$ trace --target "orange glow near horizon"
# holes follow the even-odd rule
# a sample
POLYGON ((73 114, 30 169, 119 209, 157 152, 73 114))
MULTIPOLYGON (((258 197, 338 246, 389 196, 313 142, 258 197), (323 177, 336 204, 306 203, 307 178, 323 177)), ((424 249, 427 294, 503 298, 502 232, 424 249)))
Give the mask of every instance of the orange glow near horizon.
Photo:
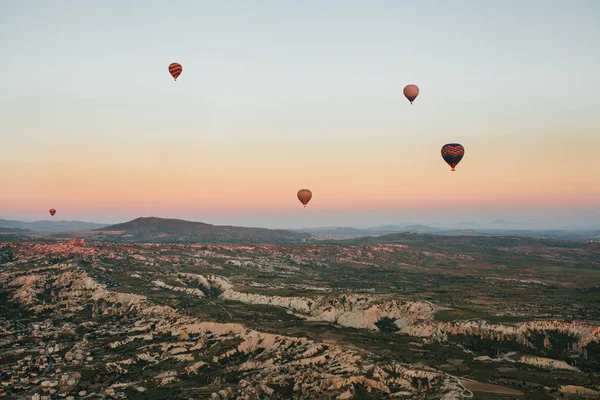
POLYGON ((344 153, 332 151, 328 158, 325 149, 318 151, 325 156, 304 164, 284 161, 285 155, 273 148, 273 158, 252 159, 253 151, 233 150, 228 157, 217 154, 199 161, 186 154, 174 154, 168 163, 133 155, 125 160, 108 156, 99 158, 90 153, 59 160, 46 160, 40 155, 37 164, 15 161, 8 167, 20 172, 15 177, 3 177, 3 185, 12 189, 0 199, 0 209, 12 212, 34 212, 51 206, 81 212, 163 212, 174 209, 187 212, 198 210, 221 213, 266 212, 289 212, 300 206, 296 196, 297 190, 306 186, 315 194, 307 208, 325 211, 352 211, 443 208, 494 207, 508 204, 518 206, 559 206, 572 207, 595 204, 600 198, 600 185, 590 185, 591 180, 600 175, 598 165, 588 165, 595 149, 588 148, 570 152, 567 145, 563 146, 561 162, 546 158, 548 153, 558 151, 557 144, 551 142, 542 149, 525 147, 526 143, 514 140, 510 154, 499 152, 492 146, 465 145, 467 154, 454 173, 443 161, 437 148, 416 147, 408 159, 400 157, 395 148, 383 147, 378 157, 361 157, 361 152, 374 153, 374 145, 347 147, 344 153))

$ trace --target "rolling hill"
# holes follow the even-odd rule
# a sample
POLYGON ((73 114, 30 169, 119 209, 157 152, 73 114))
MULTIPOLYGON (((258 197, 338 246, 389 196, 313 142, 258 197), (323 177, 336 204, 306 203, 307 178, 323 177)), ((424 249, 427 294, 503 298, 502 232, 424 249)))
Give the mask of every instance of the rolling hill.
POLYGON ((93 230, 96 239, 102 239, 132 242, 150 242, 163 243, 172 242, 195 243, 297 243, 312 236, 307 233, 302 233, 285 230, 274 230, 262 228, 226 226, 221 226, 175 219, 167 219, 152 217, 141 217, 134 220, 93 230))

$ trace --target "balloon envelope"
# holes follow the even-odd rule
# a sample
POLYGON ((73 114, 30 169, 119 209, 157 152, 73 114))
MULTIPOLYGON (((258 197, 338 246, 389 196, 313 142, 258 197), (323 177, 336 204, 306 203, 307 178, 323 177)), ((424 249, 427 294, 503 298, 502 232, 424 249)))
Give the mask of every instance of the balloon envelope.
POLYGON ((169 71, 175 80, 176 81, 182 71, 182 67, 180 64, 176 63, 173 63, 169 65, 169 71))
POLYGON ((462 160, 465 151, 463 146, 457 143, 451 143, 443 146, 441 152, 443 158, 451 167, 454 172, 456 165, 462 160))
POLYGON ((413 84, 405 86, 403 92, 405 96, 410 102, 412 104, 413 102, 419 94, 419 89, 416 85, 413 84))
POLYGON ((302 189, 298 191, 297 196, 301 203, 305 206, 309 202, 312 197, 312 193, 310 190, 306 189, 302 189))
POLYGON ((52 209, 49 210, 49 213, 52 215, 50 216, 54 216, 56 212, 56 210, 52 208, 52 209))

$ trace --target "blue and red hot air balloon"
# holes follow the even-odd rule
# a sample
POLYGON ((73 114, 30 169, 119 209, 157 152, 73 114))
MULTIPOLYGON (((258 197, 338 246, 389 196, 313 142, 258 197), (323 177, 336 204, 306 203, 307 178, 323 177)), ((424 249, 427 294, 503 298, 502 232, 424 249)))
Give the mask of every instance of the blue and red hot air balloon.
POLYGON ((441 154, 443 158, 450 166, 452 171, 455 171, 455 168, 462 159, 465 151, 463 145, 456 143, 451 143, 443 146, 441 150, 441 154))

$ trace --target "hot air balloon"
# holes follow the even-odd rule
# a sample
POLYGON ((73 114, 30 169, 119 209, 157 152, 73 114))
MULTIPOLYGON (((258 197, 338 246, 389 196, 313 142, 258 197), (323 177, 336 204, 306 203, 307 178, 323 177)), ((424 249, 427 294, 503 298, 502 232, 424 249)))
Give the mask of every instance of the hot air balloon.
POLYGON ((441 152, 443 158, 451 167, 454 172, 456 166, 462 159, 464 155, 464 147, 457 143, 451 143, 443 146, 441 152))
POLYGON ((169 65, 169 71, 170 73, 173 77, 175 81, 176 81, 179 76, 182 72, 182 67, 180 64, 176 63, 173 63, 169 65))
POLYGON ((297 196, 301 203, 306 207, 307 203, 311 200, 312 196, 312 192, 310 190, 306 189, 302 189, 298 191, 297 196))
POLYGON ((55 215, 56 211, 56 210, 52 208, 52 209, 49 210, 50 215, 53 217, 55 215))
POLYGON ((405 96, 410 102, 412 104, 413 102, 419 94, 419 89, 416 85, 412 84, 405 86, 403 92, 405 96))

